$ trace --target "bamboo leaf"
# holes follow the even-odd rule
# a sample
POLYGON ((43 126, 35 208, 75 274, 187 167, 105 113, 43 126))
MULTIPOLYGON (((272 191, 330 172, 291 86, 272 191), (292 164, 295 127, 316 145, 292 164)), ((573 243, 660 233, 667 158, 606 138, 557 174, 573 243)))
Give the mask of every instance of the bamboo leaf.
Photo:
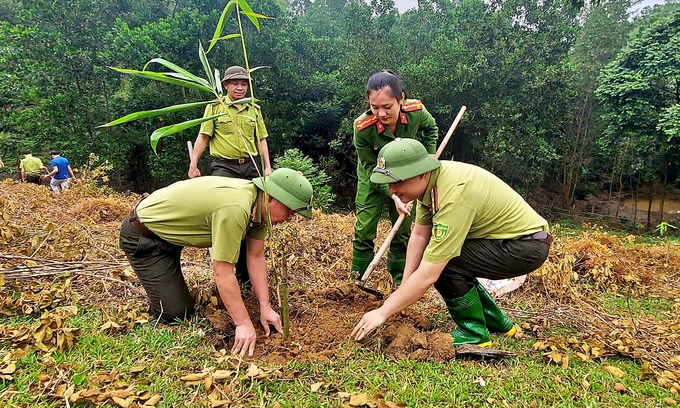
POLYGON ((210 83, 211 88, 215 89, 215 84, 214 79, 212 75, 212 70, 210 66, 205 52, 199 39, 199 57, 210 83))
POLYGON ((260 100, 256 98, 252 99, 254 98, 246 97, 248 98, 243 98, 235 101, 229 102, 224 102, 229 106, 236 104, 252 103, 259 102, 260 100))
POLYGON ((216 87, 217 90, 219 95, 223 94, 223 90, 222 85, 220 78, 220 74, 218 69, 215 69, 214 74, 215 81, 216 87))
POLYGON ((241 14, 245 15, 253 24, 257 29, 259 31, 260 29, 259 20, 255 13, 254 13, 252 9, 246 1, 247 0, 237 0, 238 4, 241 9, 241 14))
POLYGON ((271 66, 260 66, 252 68, 251 68, 249 72, 251 73, 257 70, 264 68, 271 68, 271 66))
POLYGON ((230 14, 232 9, 236 6, 236 0, 232 0, 227 3, 219 20, 216 27, 215 32, 211 41, 209 47, 207 51, 208 53, 213 48, 216 43, 216 41, 220 36, 224 27, 225 21, 226 21, 226 17, 230 14))
POLYGON ((157 146, 160 140, 165 137, 179 132, 202 123, 216 118, 224 115, 227 113, 220 113, 222 114, 213 115, 206 117, 191 120, 180 123, 167 126, 157 129, 153 132, 150 138, 150 142, 153 150, 158 155, 157 146))
MULTIPOLYGON (((232 33, 234 34, 229 34, 225 36, 220 37, 215 39, 211 39, 210 42, 211 43, 219 41, 219 40, 223 40, 235 38, 239 38, 241 35, 237 33, 232 33)), ((212 47, 212 46, 213 45, 209 46, 212 47)))
POLYGON ((148 118, 170 113, 207 105, 216 101, 217 100, 209 100, 211 101, 189 103, 187 104, 175 105, 155 110, 141 111, 135 112, 110 122, 103 125, 97 126, 97 128, 113 126, 139 119, 148 118))
POLYGON ((173 74, 160 73, 147 71, 142 71, 116 67, 109 67, 119 72, 142 77, 159 81, 173 84, 206 92, 213 93, 213 91, 210 87, 190 81, 176 78, 173 74))
POLYGON ((147 67, 152 63, 158 63, 172 70, 181 75, 188 80, 192 80, 205 86, 209 86, 208 81, 195 75, 181 67, 177 65, 162 58, 154 58, 145 64, 143 71, 146 71, 147 67))

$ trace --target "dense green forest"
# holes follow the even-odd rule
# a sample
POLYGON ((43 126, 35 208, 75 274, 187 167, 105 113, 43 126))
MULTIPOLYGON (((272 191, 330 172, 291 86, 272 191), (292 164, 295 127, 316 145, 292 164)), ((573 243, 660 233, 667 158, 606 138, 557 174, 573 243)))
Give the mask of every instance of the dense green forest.
MULTIPOLYGON (((576 198, 603 193, 669 191, 680 185, 680 5, 677 0, 629 16, 630 0, 619 0, 579 3, 572 0, 419 0, 419 7, 400 14, 392 0, 324 0, 250 0, 253 10, 268 17, 257 31, 252 25, 245 27, 250 65, 267 67, 252 74, 270 136, 269 145, 273 158, 294 147, 315 161, 331 178, 329 184, 339 196, 351 197, 355 187, 356 156, 352 144, 352 121, 365 110, 365 82, 373 72, 388 67, 401 75, 409 97, 421 99, 437 120, 442 138, 462 104, 469 108, 443 156, 476 164, 492 171, 525 194, 547 186, 568 208, 576 198)), ((11 171, 25 147, 44 159, 50 149, 60 149, 77 168, 93 153, 112 164, 110 183, 114 188, 146 191, 185 177, 189 166, 185 141, 195 139, 197 127, 166 138, 163 153, 156 157, 149 144, 149 136, 156 128, 202 116, 202 108, 106 128, 96 127, 128 113, 213 98, 193 90, 121 74, 108 67, 142 68, 149 59, 161 57, 198 74, 203 71, 197 52, 199 42, 209 42, 226 1, 218 0, 0 0, 0 157, 11 171)), ((231 65, 243 65, 243 54, 238 41, 221 41, 208 53, 212 64, 222 71, 231 65)), ((224 32, 238 32, 235 20, 230 19, 224 32)))

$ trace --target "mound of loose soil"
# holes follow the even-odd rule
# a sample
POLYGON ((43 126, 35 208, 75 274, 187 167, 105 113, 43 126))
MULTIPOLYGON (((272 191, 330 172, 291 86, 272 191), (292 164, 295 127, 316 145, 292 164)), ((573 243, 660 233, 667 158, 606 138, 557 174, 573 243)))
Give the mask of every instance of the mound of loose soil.
MULTIPOLYGON (((383 302, 375 296, 360 290, 356 284, 347 283, 320 291, 298 288, 290 292, 290 339, 286 343, 281 334, 274 334, 258 343, 255 356, 259 359, 277 363, 284 363, 292 359, 324 359, 334 355, 342 344, 348 341, 355 324, 360 320, 363 314, 380 306, 383 302)), ((409 309, 389 320, 384 327, 363 342, 366 346, 382 348, 389 357, 396 360, 407 358, 423 361, 442 361, 455 358, 451 334, 431 330, 431 324, 424 313, 409 309)), ((211 339, 216 348, 229 348, 233 337, 233 326, 228 316, 221 308, 207 307, 202 312, 215 330, 211 339)), ((251 318, 255 323, 259 319, 257 315, 258 307, 256 298, 250 293, 244 301, 251 312, 251 318)), ((263 337, 262 327, 256 327, 259 336, 263 337)))

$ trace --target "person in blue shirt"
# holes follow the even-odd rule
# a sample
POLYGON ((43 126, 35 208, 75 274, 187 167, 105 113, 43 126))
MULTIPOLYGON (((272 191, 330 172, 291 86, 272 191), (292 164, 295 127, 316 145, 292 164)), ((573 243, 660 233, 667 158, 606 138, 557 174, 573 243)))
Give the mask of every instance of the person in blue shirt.
POLYGON ((69 180, 72 179, 75 181, 75 176, 68 160, 60 155, 60 151, 54 149, 51 153, 52 159, 50 163, 53 170, 42 178, 52 177, 50 183, 50 187, 55 194, 68 188, 69 180))

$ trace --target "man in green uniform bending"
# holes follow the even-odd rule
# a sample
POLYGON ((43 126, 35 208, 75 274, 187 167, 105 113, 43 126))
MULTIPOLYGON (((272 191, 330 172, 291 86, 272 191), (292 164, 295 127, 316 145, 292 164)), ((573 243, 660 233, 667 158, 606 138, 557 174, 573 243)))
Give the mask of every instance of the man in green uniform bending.
POLYGON ((40 177, 42 170, 47 170, 40 159, 31 155, 31 150, 27 149, 23 151, 24 157, 20 162, 20 166, 22 182, 26 183, 27 182, 29 183, 40 184, 40 177))
POLYGON ((439 161, 430 156, 419 142, 409 139, 397 139, 381 149, 371 182, 388 184, 390 193, 396 194, 404 203, 418 198, 416 221, 408 246, 405 272, 402 284, 379 308, 365 314, 351 333, 359 341, 391 316, 417 301, 432 284, 443 297, 451 315, 458 326, 453 333, 454 345, 475 344, 482 346, 490 345, 490 332, 514 335, 516 328, 514 324, 496 304, 493 299, 476 278, 503 279, 524 275, 539 268, 547 258, 552 238, 548 233, 548 224, 510 187, 492 173, 473 165, 452 161, 439 161))
POLYGON ((234 264, 239 256, 241 240, 246 237, 247 260, 250 265, 249 273, 254 292, 260 304, 260 321, 267 336, 270 323, 281 333, 281 320, 270 304, 264 246, 267 215, 273 224, 288 221, 296 212, 311 219, 312 187, 306 178, 294 170, 280 168, 267 177, 248 180, 210 176, 181 181, 154 192, 135 206, 129 216, 124 219, 121 227, 119 244, 144 287, 150 301, 150 313, 168 321, 186 317, 194 313, 194 304, 181 271, 180 256, 183 247, 212 247, 213 271, 219 294, 236 327, 233 353, 252 355, 256 341, 256 333, 241 296, 239 286, 234 273, 234 264), (263 192, 265 179, 269 197, 267 202, 263 192))
MULTIPOLYGON (((211 175, 245 179, 249 180, 262 175, 267 176, 272 172, 269 155, 267 140, 268 135, 259 106, 252 104, 229 104, 233 102, 248 97, 249 75, 245 68, 238 66, 231 66, 224 73, 222 84, 227 93, 223 100, 227 105, 216 103, 206 106, 204 116, 223 115, 202 123, 193 149, 188 174, 189 178, 199 177, 201 174, 197 166, 205 148, 209 145, 212 158, 211 175), (264 163, 264 169, 261 168, 260 153, 264 163)), ((237 263, 237 277, 240 283, 248 284, 248 268, 245 256, 244 243, 242 247, 242 254, 237 263)))

